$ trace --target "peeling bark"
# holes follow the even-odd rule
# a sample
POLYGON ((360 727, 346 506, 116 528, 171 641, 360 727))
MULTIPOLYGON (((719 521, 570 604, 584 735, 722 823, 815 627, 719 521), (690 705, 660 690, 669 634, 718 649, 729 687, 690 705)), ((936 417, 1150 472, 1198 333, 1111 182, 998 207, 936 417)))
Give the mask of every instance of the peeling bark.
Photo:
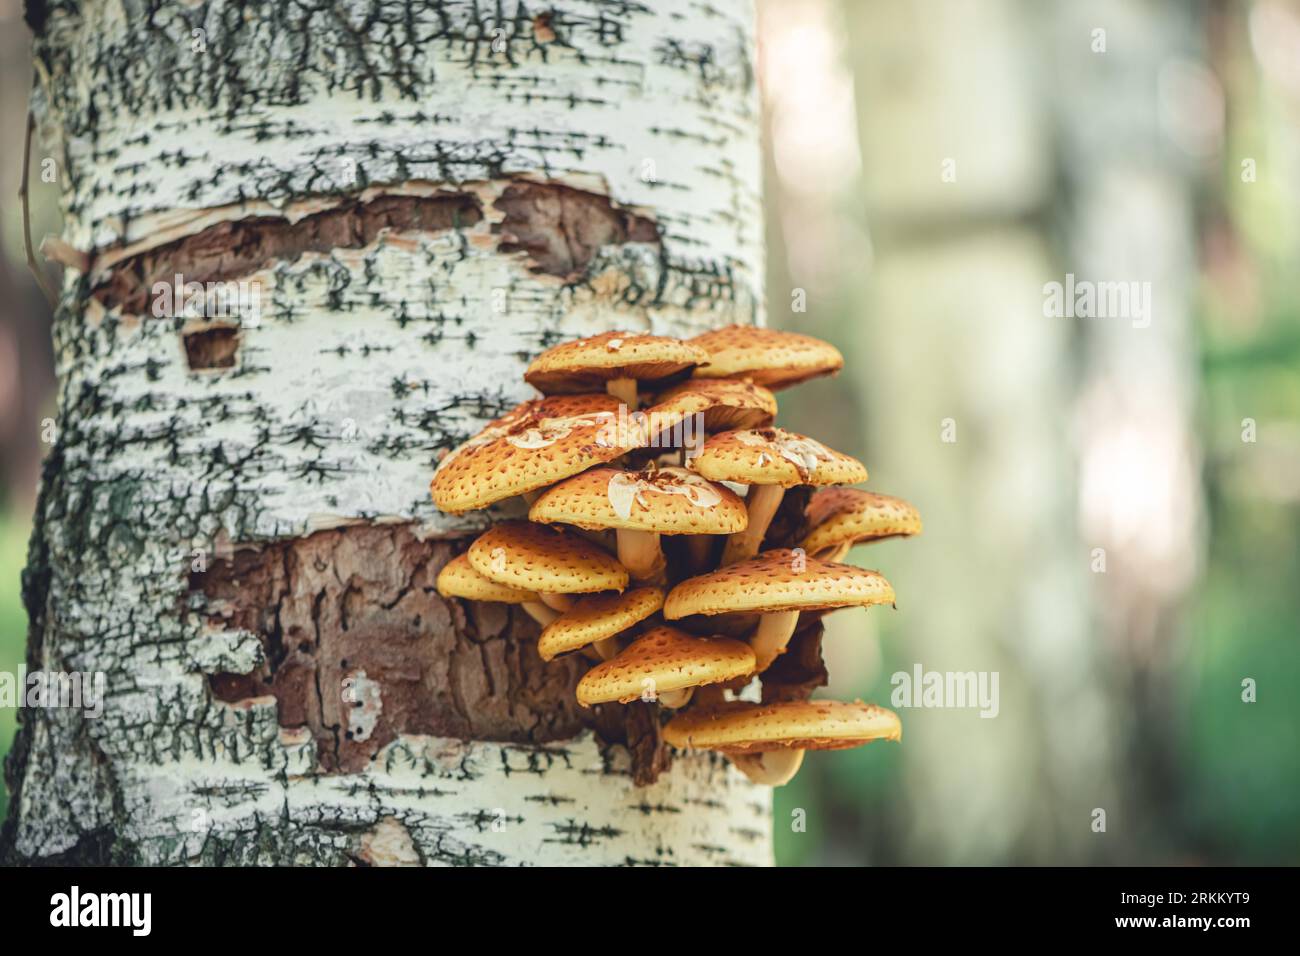
POLYGON ((212 673, 208 679, 215 697, 231 704, 269 695, 275 698, 281 728, 307 728, 316 742, 320 768, 326 772, 358 772, 398 735, 409 734, 542 744, 576 736, 587 726, 572 690, 587 665, 576 656, 545 663, 536 652, 537 625, 525 613, 506 605, 443 600, 433 585, 440 568, 462 548, 448 542, 422 543, 408 526, 358 525, 267 545, 258 551, 241 551, 191 577, 191 592, 203 595, 208 625, 218 632, 256 634, 261 646, 250 654, 260 660, 250 671, 212 673), (384 692, 370 715, 366 689, 374 684, 384 692))
POLYGON ((353 202, 308 215, 296 222, 284 218, 260 217, 224 222, 139 253, 113 265, 105 279, 96 284, 92 296, 107 308, 119 308, 130 315, 148 312, 155 282, 171 283, 176 274, 202 284, 246 278, 278 263, 297 263, 306 253, 327 253, 343 249, 361 249, 373 244, 384 233, 432 233, 472 226, 483 218, 476 196, 451 194, 430 196, 380 196, 368 202, 353 202))
POLYGON ((651 219, 617 209, 607 198, 567 187, 550 184, 522 183, 508 187, 495 204, 506 214, 498 228, 503 237, 502 252, 525 251, 535 271, 571 279, 580 277, 602 247, 633 242, 658 244, 658 230, 651 219))
POLYGON ((531 624, 506 608, 443 602, 430 588, 435 572, 490 515, 440 515, 426 493, 436 456, 530 393, 521 374, 535 352, 561 339, 619 327, 686 335, 732 322, 761 322, 762 250, 758 133, 747 2, 614 3, 580 0, 549 4, 337 0, 304 6, 269 0, 147 3, 142 0, 89 0, 85 4, 29 5, 40 85, 33 105, 64 177, 65 242, 84 255, 90 272, 66 277, 54 328, 59 384, 58 439, 46 460, 25 581, 30 668, 104 671, 109 691, 101 719, 66 710, 24 710, 5 776, 14 794, 0 844, 6 862, 382 865, 771 863, 770 795, 709 754, 667 759, 649 706, 578 713, 568 692, 578 664, 537 662, 531 624), (150 287, 180 272, 187 281, 250 281, 263 291, 257 325, 152 316, 150 287))

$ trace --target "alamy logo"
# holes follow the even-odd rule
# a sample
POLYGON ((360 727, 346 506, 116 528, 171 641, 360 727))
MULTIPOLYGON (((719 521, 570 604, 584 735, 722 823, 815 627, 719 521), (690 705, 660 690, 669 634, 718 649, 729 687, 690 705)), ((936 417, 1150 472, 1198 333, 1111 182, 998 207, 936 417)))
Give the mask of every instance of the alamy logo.
POLYGON ((77 885, 73 885, 69 893, 56 893, 51 898, 50 925, 56 927, 131 927, 134 936, 148 936, 151 931, 151 893, 81 893, 77 885))
POLYGON ((897 708, 958 709, 979 707, 981 718, 993 718, 999 714, 999 672, 953 672, 925 671, 920 663, 916 663, 912 672, 900 671, 891 675, 891 704, 897 708))
POLYGON ((104 672, 59 672, 39 670, 28 672, 25 665, 20 665, 18 672, 0 671, 0 708, 46 708, 81 709, 86 717, 95 718, 102 716, 105 693, 106 679, 104 672))
POLYGON ((1070 318, 1126 318, 1132 320, 1133 328, 1148 328, 1152 321, 1151 282, 1125 281, 1097 282, 1086 280, 1076 281, 1074 273, 1067 273, 1064 283, 1054 281, 1046 283, 1042 289, 1044 297, 1043 313, 1045 317, 1070 318))
POLYGON ((151 310, 154 317, 206 319, 240 318, 242 324, 249 327, 258 327, 261 317, 261 286, 259 282, 242 281, 186 282, 182 274, 175 274, 173 282, 159 280, 152 285, 153 300, 151 310))

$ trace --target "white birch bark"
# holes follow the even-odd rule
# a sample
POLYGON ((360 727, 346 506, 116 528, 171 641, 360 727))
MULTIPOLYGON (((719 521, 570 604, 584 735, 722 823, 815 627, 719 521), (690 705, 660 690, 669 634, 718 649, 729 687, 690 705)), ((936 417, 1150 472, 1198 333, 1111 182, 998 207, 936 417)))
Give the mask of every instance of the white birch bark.
POLYGON ((86 273, 67 275, 55 325, 60 435, 46 468, 24 595, 32 618, 29 667, 106 673, 108 697, 99 720, 71 710, 26 709, 7 775, 15 794, 2 845, 8 860, 155 863, 770 863, 770 794, 711 756, 681 757, 650 787, 633 786, 626 748, 604 746, 567 710, 552 723, 540 713, 550 691, 512 613, 445 605, 432 591, 432 576, 484 519, 439 515, 426 492, 437 455, 531 392, 520 378, 529 356, 557 340, 619 327, 686 335, 730 322, 760 322, 763 255, 757 109, 748 0, 566 0, 554 4, 333 0, 316 3, 93 0, 75 8, 34 4, 39 116, 47 149, 64 171, 67 244, 86 255, 86 273), (180 265, 187 279, 260 282, 261 320, 225 340, 229 367, 187 354, 185 335, 204 325, 150 315, 152 283, 180 265), (306 667, 305 722, 286 717, 286 692, 213 693, 291 665, 306 667), (281 590, 215 592, 209 574, 239 586, 241 569, 281 590), (422 722, 467 729, 457 734, 421 733, 422 722))

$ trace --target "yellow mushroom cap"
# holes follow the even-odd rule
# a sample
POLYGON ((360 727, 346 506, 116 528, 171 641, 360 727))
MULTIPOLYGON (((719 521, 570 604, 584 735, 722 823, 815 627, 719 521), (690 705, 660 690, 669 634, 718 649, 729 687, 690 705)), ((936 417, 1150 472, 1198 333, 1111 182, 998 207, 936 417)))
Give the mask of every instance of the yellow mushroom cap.
POLYGON ((818 700, 756 704, 737 701, 679 713, 664 727, 664 739, 673 747, 717 750, 732 755, 789 749, 814 750, 846 749, 882 739, 896 741, 901 739, 901 721, 894 712, 876 705, 854 702, 818 700))
POLYGON ((751 648, 743 642, 721 637, 694 637, 672 627, 657 627, 641 636, 615 657, 595 667, 580 679, 577 688, 577 700, 583 706, 616 701, 625 703, 641 698, 649 693, 658 694, 725 681, 751 673, 755 666, 755 655, 751 648))
POLYGON ((800 485, 828 485, 857 483, 868 479, 867 470, 857 459, 833 450, 813 439, 779 428, 723 432, 710 437, 692 463, 693 469, 710 480, 788 487, 800 485))
POLYGON ((466 554, 461 554, 452 559, 441 569, 436 580, 437 591, 443 597, 514 604, 541 600, 535 592, 498 583, 480 574, 472 567, 466 554))
POLYGON ((539 489, 646 444, 648 438, 644 424, 619 415, 621 403, 610 395, 561 396, 525 402, 485 427, 479 434, 447 455, 438 466, 431 484, 432 497, 439 510, 454 514, 486 507, 505 498, 539 489))
POLYGON ((633 588, 621 594, 598 594, 579 599, 572 608, 543 629, 538 642, 538 650, 541 657, 549 661, 561 654, 579 649, 621 633, 660 610, 663 604, 664 592, 658 587, 633 588))
POLYGON ((524 375, 526 381, 545 394, 558 394, 600 390, 608 380, 618 379, 653 380, 666 378, 707 362, 709 358, 702 348, 674 338, 631 332, 608 332, 554 346, 540 354, 529 366, 524 375))
POLYGON ((731 491, 683 468, 669 467, 634 472, 604 467, 592 469, 569 479, 548 490, 534 502, 528 515, 533 522, 566 523, 590 530, 611 529, 639 530, 669 534, 729 534, 743 530, 747 523, 747 511, 741 499, 731 491))
POLYGON ((893 537, 919 534, 922 530, 921 516, 911 504, 899 498, 851 488, 825 488, 814 493, 805 510, 806 518, 813 527, 801 545, 808 554, 816 554, 832 550, 842 545, 893 537))
POLYGON ((837 374, 844 364, 843 356, 833 345, 812 337, 790 332, 746 326, 733 325, 697 336, 689 341, 707 352, 709 364, 695 370, 694 375, 700 378, 744 378, 775 391, 820 376, 837 374))
POLYGON ((761 553, 757 556, 681 582, 669 593, 664 606, 664 618, 674 620, 696 614, 709 615, 737 612, 772 613, 789 610, 810 611, 852 606, 868 606, 891 603, 896 599, 892 586, 877 572, 850 565, 823 562, 791 549, 779 549, 761 553))
POLYGON ((777 402, 771 391, 759 385, 739 380, 692 378, 659 395, 656 400, 659 408, 681 408, 686 415, 703 414, 704 429, 709 432, 731 429, 749 429, 770 426, 777 413, 777 402))
POLYGON ((498 583, 542 593, 586 593, 610 590, 622 591, 628 585, 628 573, 619 562, 596 545, 574 534, 527 522, 515 521, 496 525, 474 541, 467 552, 469 562, 478 573, 498 583))

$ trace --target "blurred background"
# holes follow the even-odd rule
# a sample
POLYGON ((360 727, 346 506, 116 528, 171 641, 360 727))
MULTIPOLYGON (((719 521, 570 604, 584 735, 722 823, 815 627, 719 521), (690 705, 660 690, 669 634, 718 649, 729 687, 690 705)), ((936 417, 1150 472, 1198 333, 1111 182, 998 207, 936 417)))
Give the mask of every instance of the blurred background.
MULTIPOLYGON (((884 571, 899 595, 898 608, 827 616, 828 696, 889 702, 895 671, 997 671, 999 715, 983 720, 976 710, 903 709, 904 743, 810 756, 801 774, 776 796, 777 857, 783 864, 1300 863, 1300 87, 1300 0, 1099 0, 1090 4, 1003 0, 760 0, 760 78, 766 107, 770 324, 825 337, 845 352, 847 373, 782 394, 782 423, 864 460, 873 490, 910 499, 925 517, 925 534, 856 550, 849 560, 884 571), (1045 317, 1044 284, 1077 280, 1151 283, 1151 320, 1045 317)), ((48 309, 25 262, 18 191, 31 67, 19 0, 0 2, 0 555, 0 670, 14 671, 23 657, 26 624, 18 590, 53 386, 48 309)), ((59 231, 55 190, 32 165, 32 236, 59 231)), ((0 709, 0 753, 13 739, 14 711, 0 709)))

